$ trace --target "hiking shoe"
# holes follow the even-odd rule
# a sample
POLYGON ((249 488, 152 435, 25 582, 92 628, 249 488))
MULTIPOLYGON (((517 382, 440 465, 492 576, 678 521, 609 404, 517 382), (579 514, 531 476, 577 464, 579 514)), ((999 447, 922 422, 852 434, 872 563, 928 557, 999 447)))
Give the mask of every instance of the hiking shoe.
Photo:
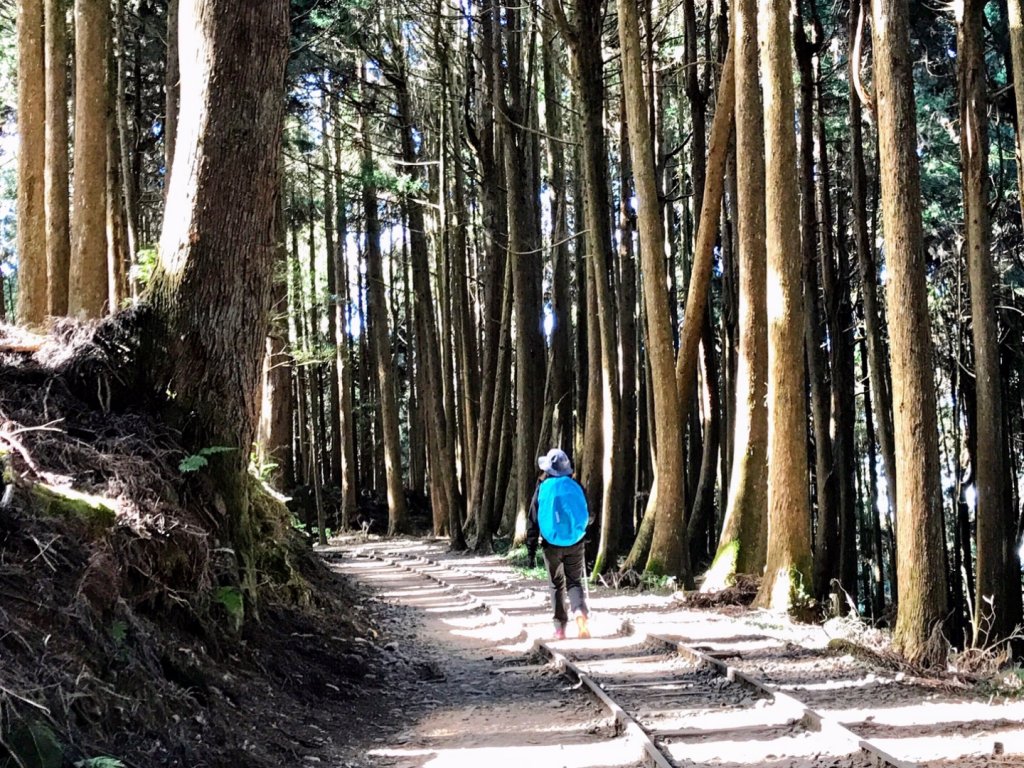
POLYGON ((576 616, 576 622, 578 633, 578 637, 581 639, 589 639, 591 635, 588 624, 588 620, 586 616, 582 614, 576 616))
POLYGON ((554 640, 564 640, 566 636, 565 627, 564 625, 559 624, 555 626, 554 635, 554 640))

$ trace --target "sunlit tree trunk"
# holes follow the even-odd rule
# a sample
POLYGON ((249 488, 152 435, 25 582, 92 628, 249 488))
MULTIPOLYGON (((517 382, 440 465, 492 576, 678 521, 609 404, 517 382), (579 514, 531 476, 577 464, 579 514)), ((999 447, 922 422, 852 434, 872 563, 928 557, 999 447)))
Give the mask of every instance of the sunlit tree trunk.
POLYGON ((916 153, 917 137, 908 5, 906 0, 875 0, 872 9, 872 25, 875 81, 877 100, 883 223, 886 249, 888 317, 891 344, 898 525, 897 533, 898 611, 894 635, 894 646, 912 662, 941 663, 945 655, 945 642, 929 642, 934 629, 945 619, 947 595, 943 536, 935 389, 922 234, 919 161, 916 153))
POLYGON ((766 186, 765 190, 768 317, 768 546, 765 574, 755 604, 778 610, 788 610, 809 591, 811 566, 805 408, 802 364, 803 308, 799 249, 793 246, 800 242, 799 205, 793 89, 792 38, 788 3, 777 0, 760 0, 758 21, 761 65, 764 79, 766 186))
MULTIPOLYGON (((44 0, 17 0, 18 67, 18 131, 19 135, 17 220, 18 280, 18 323, 30 325, 41 324, 49 311, 46 214, 44 174, 46 141, 44 129, 46 114, 44 51, 44 0)), ((105 183, 105 167, 99 183, 105 183)))
POLYGON ((1002 397, 999 360, 998 327, 995 302, 995 278, 988 211, 988 125, 984 47, 985 0, 965 0, 957 6, 957 56, 959 91, 961 161, 964 173, 963 189, 965 228, 965 251, 970 287, 976 397, 976 432, 975 469, 977 536, 977 576, 973 623, 973 643, 984 646, 1010 635, 1021 614, 1020 568, 1011 570, 1006 542, 1014 534, 1003 493, 1004 474, 1002 397))
POLYGON ((738 0, 733 6, 733 32, 736 74, 736 175, 738 219, 738 346, 732 462, 728 497, 723 528, 714 562, 706 577, 702 589, 712 591, 724 588, 736 573, 761 574, 765 561, 767 526, 767 324, 765 287, 766 275, 764 200, 765 188, 763 113, 760 82, 758 74, 757 0, 738 0))
POLYGON ((688 557, 680 533, 682 509, 684 505, 682 441, 683 424, 676 381, 672 335, 669 323, 668 298, 664 279, 662 218, 654 167, 650 117, 644 90, 637 9, 633 3, 626 2, 619 5, 618 28, 630 140, 630 146, 639 210, 641 265, 644 275, 644 293, 647 315, 647 349, 651 364, 655 419, 658 426, 657 460, 654 486, 649 497, 646 515, 654 517, 655 527, 646 569, 651 572, 677 575, 687 582, 690 578, 688 557))
POLYGON ((106 233, 107 191, 106 187, 108 124, 107 78, 108 74, 107 43, 110 31, 110 8, 106 0, 75 0, 75 50, 76 72, 73 199, 72 203, 69 313, 74 316, 93 318, 101 316, 108 308, 107 238, 106 233))
POLYGON ((261 368, 270 307, 273 261, 278 250, 275 214, 279 192, 284 73, 288 49, 288 4, 283 0, 267 0, 257 6, 241 7, 227 0, 185 0, 181 19, 194 33, 184 42, 183 61, 190 62, 183 78, 183 111, 180 126, 178 172, 169 193, 159 261, 150 296, 162 325, 170 378, 160 390, 174 392, 176 410, 190 415, 183 432, 188 447, 228 446, 234 450, 211 456, 211 480, 224 516, 223 537, 234 547, 248 598, 255 599, 254 533, 249 500, 248 462, 256 431, 261 368))

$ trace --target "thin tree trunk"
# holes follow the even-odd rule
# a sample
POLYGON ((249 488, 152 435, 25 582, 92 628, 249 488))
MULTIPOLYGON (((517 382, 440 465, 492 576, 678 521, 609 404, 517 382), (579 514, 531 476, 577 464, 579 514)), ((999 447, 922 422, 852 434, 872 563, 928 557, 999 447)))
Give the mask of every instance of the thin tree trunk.
MULTIPOLYGON (((107 107, 107 48, 110 9, 106 0, 75 0, 75 39, 76 80, 74 150, 74 173, 71 232, 72 245, 69 282, 69 313, 74 316, 92 318, 101 317, 109 308, 108 296, 106 220, 107 205, 106 182, 108 126, 107 107)), ((168 218, 178 212, 167 210, 168 218)))
POLYGON ((814 122, 814 89, 813 60, 817 45, 807 39, 803 29, 803 20, 799 15, 795 33, 797 62, 800 75, 800 196, 801 245, 803 273, 804 337, 807 377, 810 392, 814 446, 817 513, 813 575, 813 595, 825 606, 834 579, 838 576, 839 522, 839 477, 835 466, 830 428, 832 417, 829 380, 829 370, 818 280, 820 252, 818 248, 818 220, 815 203, 814 122))
POLYGON ((45 168, 45 221, 48 285, 48 308, 50 316, 61 316, 67 314, 70 252, 70 239, 68 121, 67 25, 65 0, 45 0, 46 73, 45 168))
MULTIPOLYGON (((886 353, 882 327, 883 322, 877 289, 878 279, 873 242, 868 229, 867 200, 867 183, 864 154, 861 115, 861 104, 855 81, 858 64, 851 55, 849 66, 849 112, 853 225, 864 315, 870 390, 877 427, 878 442, 882 455, 887 485, 887 497, 890 514, 895 520, 896 483, 892 420, 891 386, 886 375, 886 353)), ((856 35, 858 6, 862 14, 861 0, 852 0, 850 26, 851 40, 856 35)))
POLYGON ((988 124, 984 48, 984 0, 966 0, 957 7, 957 57, 959 88, 961 161, 964 171, 965 256, 970 283, 976 398, 976 435, 975 470, 977 537, 977 591, 974 598, 973 643, 984 647, 1011 634, 1021 615, 1020 572, 1011 573, 1004 541, 1013 535, 1003 493, 1004 454, 1002 402, 995 292, 995 278, 988 211, 988 124))
MULTIPOLYGON (((27 325, 40 325, 49 311, 48 267, 45 175, 46 161, 46 114, 44 18, 44 0, 19 0, 17 7, 18 66, 18 125, 19 129, 17 219, 18 283, 17 322, 27 325)), ((105 185, 106 135, 102 134, 102 157, 104 161, 98 184, 105 185)), ((106 45, 101 42, 99 56, 105 56, 106 45)), ((105 248, 101 257, 106 258, 105 248)))
POLYGON ((164 88, 165 94, 164 149, 165 176, 164 184, 165 191, 169 186, 174 156, 178 121, 180 87, 179 34, 179 0, 167 0, 167 45, 164 88))
MULTIPOLYGON (((116 72, 116 86, 113 90, 113 97, 116 107, 116 134, 118 138, 120 184, 117 190, 118 195, 123 198, 127 253, 130 262, 134 261, 138 248, 138 211, 134 180, 136 171, 133 166, 133 158, 129 148, 129 130, 125 100, 126 91, 124 58, 127 44, 124 31, 124 0, 116 0, 114 11, 114 31, 117 48, 115 52, 116 72)), ((137 91, 136 98, 137 102, 142 96, 137 91)))
POLYGON ((376 184, 372 181, 375 164, 372 148, 372 131, 368 114, 362 114, 362 143, 363 197, 366 234, 367 295, 369 331, 373 339, 375 363, 380 397, 380 412, 383 434, 380 442, 383 446, 389 516, 388 536, 408 532, 408 514, 402 481, 402 467, 398 411, 393 374, 394 369, 390 346, 390 337, 382 255, 380 247, 380 228, 376 184))

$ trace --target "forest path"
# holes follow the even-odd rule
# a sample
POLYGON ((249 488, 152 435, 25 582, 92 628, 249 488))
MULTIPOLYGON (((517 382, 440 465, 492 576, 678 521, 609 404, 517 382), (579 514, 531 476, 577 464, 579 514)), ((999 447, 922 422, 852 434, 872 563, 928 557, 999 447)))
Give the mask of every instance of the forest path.
MULTIPOLYGON (((615 733, 613 720, 604 713, 599 704, 532 653, 534 638, 551 633, 546 606, 533 603, 528 614, 517 617, 522 623, 507 621, 469 605, 424 575, 399 571, 383 561, 356 557, 359 547, 344 546, 320 549, 332 568, 374 591, 373 610, 385 635, 377 640, 393 663, 368 682, 380 686, 370 705, 377 710, 378 735, 346 746, 344 767, 416 768, 496 768, 502 766, 589 768, 639 765, 637 749, 615 733)), ((423 551, 413 542, 388 542, 384 550, 423 551)))
MULTIPOLYGON (((351 539, 319 550, 333 569, 371 590, 370 606, 383 634, 373 641, 392 662, 367 681, 378 692, 370 698, 371 716, 355 714, 375 730, 356 729, 346 744, 344 766, 399 768, 451 768, 516 765, 592 768, 640 765, 637 744, 616 736, 612 721, 583 691, 572 687, 534 652, 536 640, 551 640, 551 623, 545 582, 525 578, 502 558, 448 553, 445 541, 351 539)), ((563 654, 607 654, 599 646, 613 647, 652 635, 677 638, 787 693, 880 746, 901 765, 928 768, 1024 767, 1024 702, 994 698, 984 691, 954 691, 931 680, 919 679, 856 654, 829 652, 826 646, 837 625, 798 625, 774 615, 746 609, 692 610, 672 595, 599 588, 590 593, 592 641, 569 639, 552 644, 563 654)), ((804 743, 804 758, 768 739, 762 746, 752 732, 738 741, 711 739, 695 752, 689 747, 673 758, 687 766, 818 768, 861 765, 860 757, 830 757, 832 744, 804 743)))

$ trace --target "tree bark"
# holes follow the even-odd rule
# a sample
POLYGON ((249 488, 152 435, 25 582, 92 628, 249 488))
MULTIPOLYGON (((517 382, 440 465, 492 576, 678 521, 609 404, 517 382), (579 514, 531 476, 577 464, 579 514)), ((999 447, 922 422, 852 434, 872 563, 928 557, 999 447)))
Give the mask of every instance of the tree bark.
POLYGON ((404 534, 408 529, 408 514, 403 487, 399 422, 394 376, 382 256, 380 244, 380 228, 376 185, 373 179, 375 165, 372 147, 372 132, 367 107, 361 118, 362 148, 363 202, 366 232, 366 271, 369 332, 373 342, 373 351, 380 397, 379 408, 381 418, 386 490, 389 514, 388 535, 404 534))
MULTIPOLYGON (((882 327, 883 321, 878 295, 878 279, 874 248, 868 227, 867 200, 867 183, 861 115, 861 104, 856 83, 858 63, 852 55, 849 64, 849 81, 852 207, 854 233, 863 306, 870 390, 877 427, 878 444, 882 455, 887 487, 887 497, 890 513, 895 519, 896 481, 893 442, 891 386, 887 376, 885 359, 887 354, 882 327)), ((850 27, 851 40, 856 33, 857 13, 861 0, 852 0, 850 27)))
POLYGON ((739 274, 738 319, 738 338, 733 447, 728 497, 723 527, 715 558, 702 586, 703 591, 716 591, 728 586, 736 573, 760 574, 764 568, 767 537, 767 460, 768 440, 767 401, 767 338, 765 220, 764 204, 765 186, 763 111, 758 69, 757 0, 737 0, 733 7, 733 32, 736 74, 736 167, 738 247, 737 270, 739 274))
POLYGON ((67 315, 70 251, 70 220, 69 197, 67 31, 66 6, 65 0, 45 0, 46 71, 45 170, 45 207, 48 292, 48 309, 51 316, 67 315))
POLYGON ((107 201, 106 185, 108 120, 107 79, 108 75, 107 42, 110 31, 110 9, 106 0, 75 0, 75 38, 76 82, 74 148, 74 171, 71 232, 71 255, 69 285, 69 313, 74 316, 90 318, 99 317, 109 310, 106 223, 107 201))
POLYGON ((254 532, 249 506, 247 465, 255 434, 263 348, 267 330, 273 260, 278 248, 275 227, 283 114, 284 67, 288 52, 288 8, 285 0, 268 0, 255 7, 222 0, 189 0, 182 6, 182 23, 194 32, 186 41, 183 103, 188 105, 181 118, 179 171, 169 192, 159 261, 150 296, 163 326, 162 340, 168 349, 169 381, 158 390, 175 392, 175 409, 188 416, 183 434, 192 448, 220 445, 234 449, 211 457, 211 476, 224 517, 224 536, 234 547, 248 598, 255 600, 254 532))
POLYGON ((883 220, 888 272, 887 290, 892 363, 898 528, 898 611, 893 645, 912 662, 941 664, 945 658, 945 642, 929 642, 933 632, 946 615, 946 577, 943 553, 942 515, 935 390, 922 235, 919 168, 908 6, 906 0, 876 0, 871 9, 878 119, 883 220))
POLYGON ((179 0, 167 0, 167 47, 165 69, 165 85, 164 158, 165 190, 169 188, 174 155, 178 121, 180 80, 179 43, 179 0))
POLYGON ((975 472, 977 536, 977 576, 973 623, 973 641, 976 646, 987 647, 1011 634, 1021 615, 1020 571, 1011 572, 1005 541, 1014 535, 1003 492, 1004 454, 1002 401, 995 291, 995 278, 988 211, 988 127, 984 41, 984 0, 966 0, 957 7, 957 55, 959 90, 961 160, 964 174, 963 189, 965 228, 965 254, 970 285, 976 400, 976 431, 975 472))
POLYGON ((664 280, 662 220, 655 173, 650 121, 644 90, 637 9, 633 3, 626 2, 619 5, 618 27, 630 139, 631 156, 639 205, 639 226, 641 242, 641 266, 645 275, 644 290, 647 319, 647 349, 651 363, 655 417, 658 427, 657 461, 654 484, 645 514, 655 519, 655 529, 646 568, 649 572, 676 575, 686 584, 691 580, 688 556, 680 534, 682 522, 680 512, 684 503, 682 446, 681 437, 685 423, 682 417, 673 356, 672 330, 669 325, 668 298, 664 280))
POLYGON ((765 575, 755 602, 758 606, 787 611, 808 593, 811 567, 804 389, 802 370, 803 309, 800 262, 794 245, 800 241, 792 60, 792 38, 788 4, 772 0, 760 0, 758 21, 761 65, 765 84, 766 230, 768 316, 768 545, 765 575))
MULTIPOLYGON (((46 120, 44 17, 43 0, 19 0, 17 7, 18 67, 18 131, 19 135, 17 216, 18 284, 18 322, 25 325, 40 325, 49 311, 48 267, 45 188, 46 144, 45 128, 46 120)), ((99 182, 105 185, 105 163, 99 182)), ((105 156, 105 134, 102 148, 105 156)), ((101 57, 106 47, 101 44, 101 57)))

